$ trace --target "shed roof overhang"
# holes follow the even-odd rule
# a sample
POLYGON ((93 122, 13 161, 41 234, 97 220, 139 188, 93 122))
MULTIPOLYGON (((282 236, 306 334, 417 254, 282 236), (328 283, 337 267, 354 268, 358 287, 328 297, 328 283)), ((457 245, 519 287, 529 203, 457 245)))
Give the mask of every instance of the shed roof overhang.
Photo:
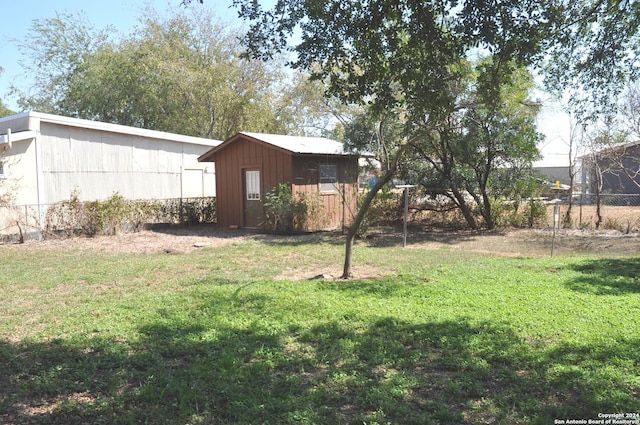
POLYGON ((304 137, 256 133, 240 132, 226 140, 221 144, 213 148, 199 157, 197 161, 204 162, 215 162, 215 155, 237 141, 244 139, 267 146, 285 153, 297 155, 319 155, 349 157, 354 157, 367 156, 356 152, 345 151, 343 144, 337 141, 329 139, 317 137, 304 137))

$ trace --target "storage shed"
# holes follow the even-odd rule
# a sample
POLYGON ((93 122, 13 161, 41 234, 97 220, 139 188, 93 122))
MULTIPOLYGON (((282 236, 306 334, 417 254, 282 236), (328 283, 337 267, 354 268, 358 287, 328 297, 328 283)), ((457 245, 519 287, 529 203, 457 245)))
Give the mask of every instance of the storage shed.
POLYGON ((345 151, 342 143, 325 138, 289 136, 241 132, 199 157, 199 161, 216 162, 217 222, 219 226, 229 227, 262 228, 265 210, 265 194, 283 184, 290 184, 293 197, 299 197, 304 193, 317 196, 324 215, 322 228, 338 228, 350 225, 356 212, 358 189, 358 154, 345 151))

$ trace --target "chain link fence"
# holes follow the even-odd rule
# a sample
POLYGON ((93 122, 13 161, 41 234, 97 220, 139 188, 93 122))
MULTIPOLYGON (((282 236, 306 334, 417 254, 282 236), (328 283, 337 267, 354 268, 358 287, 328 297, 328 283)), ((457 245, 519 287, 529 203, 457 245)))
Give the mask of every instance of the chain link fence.
MULTIPOLYGON (((100 205, 109 201, 82 202, 82 208, 69 201, 48 205, 22 205, 0 206, 0 243, 19 242, 31 239, 40 239, 58 237, 66 237, 80 234, 91 235, 99 233, 116 233, 120 231, 135 231, 156 226, 177 225, 191 225, 216 222, 216 198, 181 198, 145 201, 126 201, 127 207, 125 213, 118 205, 100 205)), ((567 197, 554 201, 546 201, 546 218, 544 212, 541 220, 528 220, 533 227, 548 228, 554 226, 556 207, 558 211, 558 227, 566 229, 615 230, 625 233, 640 232, 640 194, 601 194, 598 199, 594 194, 575 195, 570 201, 567 197)), ((440 213, 447 215, 448 220, 431 220, 440 224, 449 223, 444 227, 452 227, 451 220, 455 221, 464 228, 464 220, 456 211, 448 210, 440 213)), ((522 222, 522 226, 528 227, 528 223, 522 222)))
MULTIPOLYGON (((627 233, 640 231, 640 194, 601 194, 597 196, 593 194, 573 195, 571 202, 565 198, 559 202, 559 227, 566 228, 612 230, 616 230, 627 233)), ((548 205, 548 225, 553 226, 553 205, 548 205)))

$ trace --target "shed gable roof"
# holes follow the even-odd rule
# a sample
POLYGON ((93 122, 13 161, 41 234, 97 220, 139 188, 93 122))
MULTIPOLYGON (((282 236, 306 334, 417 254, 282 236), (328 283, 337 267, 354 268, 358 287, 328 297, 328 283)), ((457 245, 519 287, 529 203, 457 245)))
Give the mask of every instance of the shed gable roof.
POLYGON ((344 145, 337 141, 325 138, 317 137, 303 137, 280 135, 257 133, 242 132, 241 134, 280 148, 287 150, 293 153, 302 154, 319 154, 342 155, 354 155, 344 150, 344 145))
POLYGON ((228 139, 218 146, 212 149, 198 158, 200 162, 211 160, 214 155, 228 146, 242 139, 248 139, 269 145, 275 148, 295 154, 328 155, 349 156, 359 155, 358 153, 345 151, 343 144, 337 141, 325 138, 317 137, 303 137, 260 133, 244 132, 240 132, 228 139))

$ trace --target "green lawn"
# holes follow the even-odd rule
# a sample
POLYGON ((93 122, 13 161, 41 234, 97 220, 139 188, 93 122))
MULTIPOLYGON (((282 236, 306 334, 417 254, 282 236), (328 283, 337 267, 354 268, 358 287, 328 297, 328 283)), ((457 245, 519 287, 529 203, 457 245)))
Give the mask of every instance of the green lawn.
POLYGON ((356 245, 354 264, 377 270, 375 279, 343 281, 281 279, 293 270, 340 269, 343 252, 342 240, 336 236, 314 235, 273 240, 258 238, 183 254, 112 255, 28 246, 0 248, 0 423, 31 424, 272 424, 299 423, 322 424, 553 424, 556 420, 599 419, 599 414, 640 412, 640 257, 506 258, 460 252, 454 249, 434 250, 356 245))

